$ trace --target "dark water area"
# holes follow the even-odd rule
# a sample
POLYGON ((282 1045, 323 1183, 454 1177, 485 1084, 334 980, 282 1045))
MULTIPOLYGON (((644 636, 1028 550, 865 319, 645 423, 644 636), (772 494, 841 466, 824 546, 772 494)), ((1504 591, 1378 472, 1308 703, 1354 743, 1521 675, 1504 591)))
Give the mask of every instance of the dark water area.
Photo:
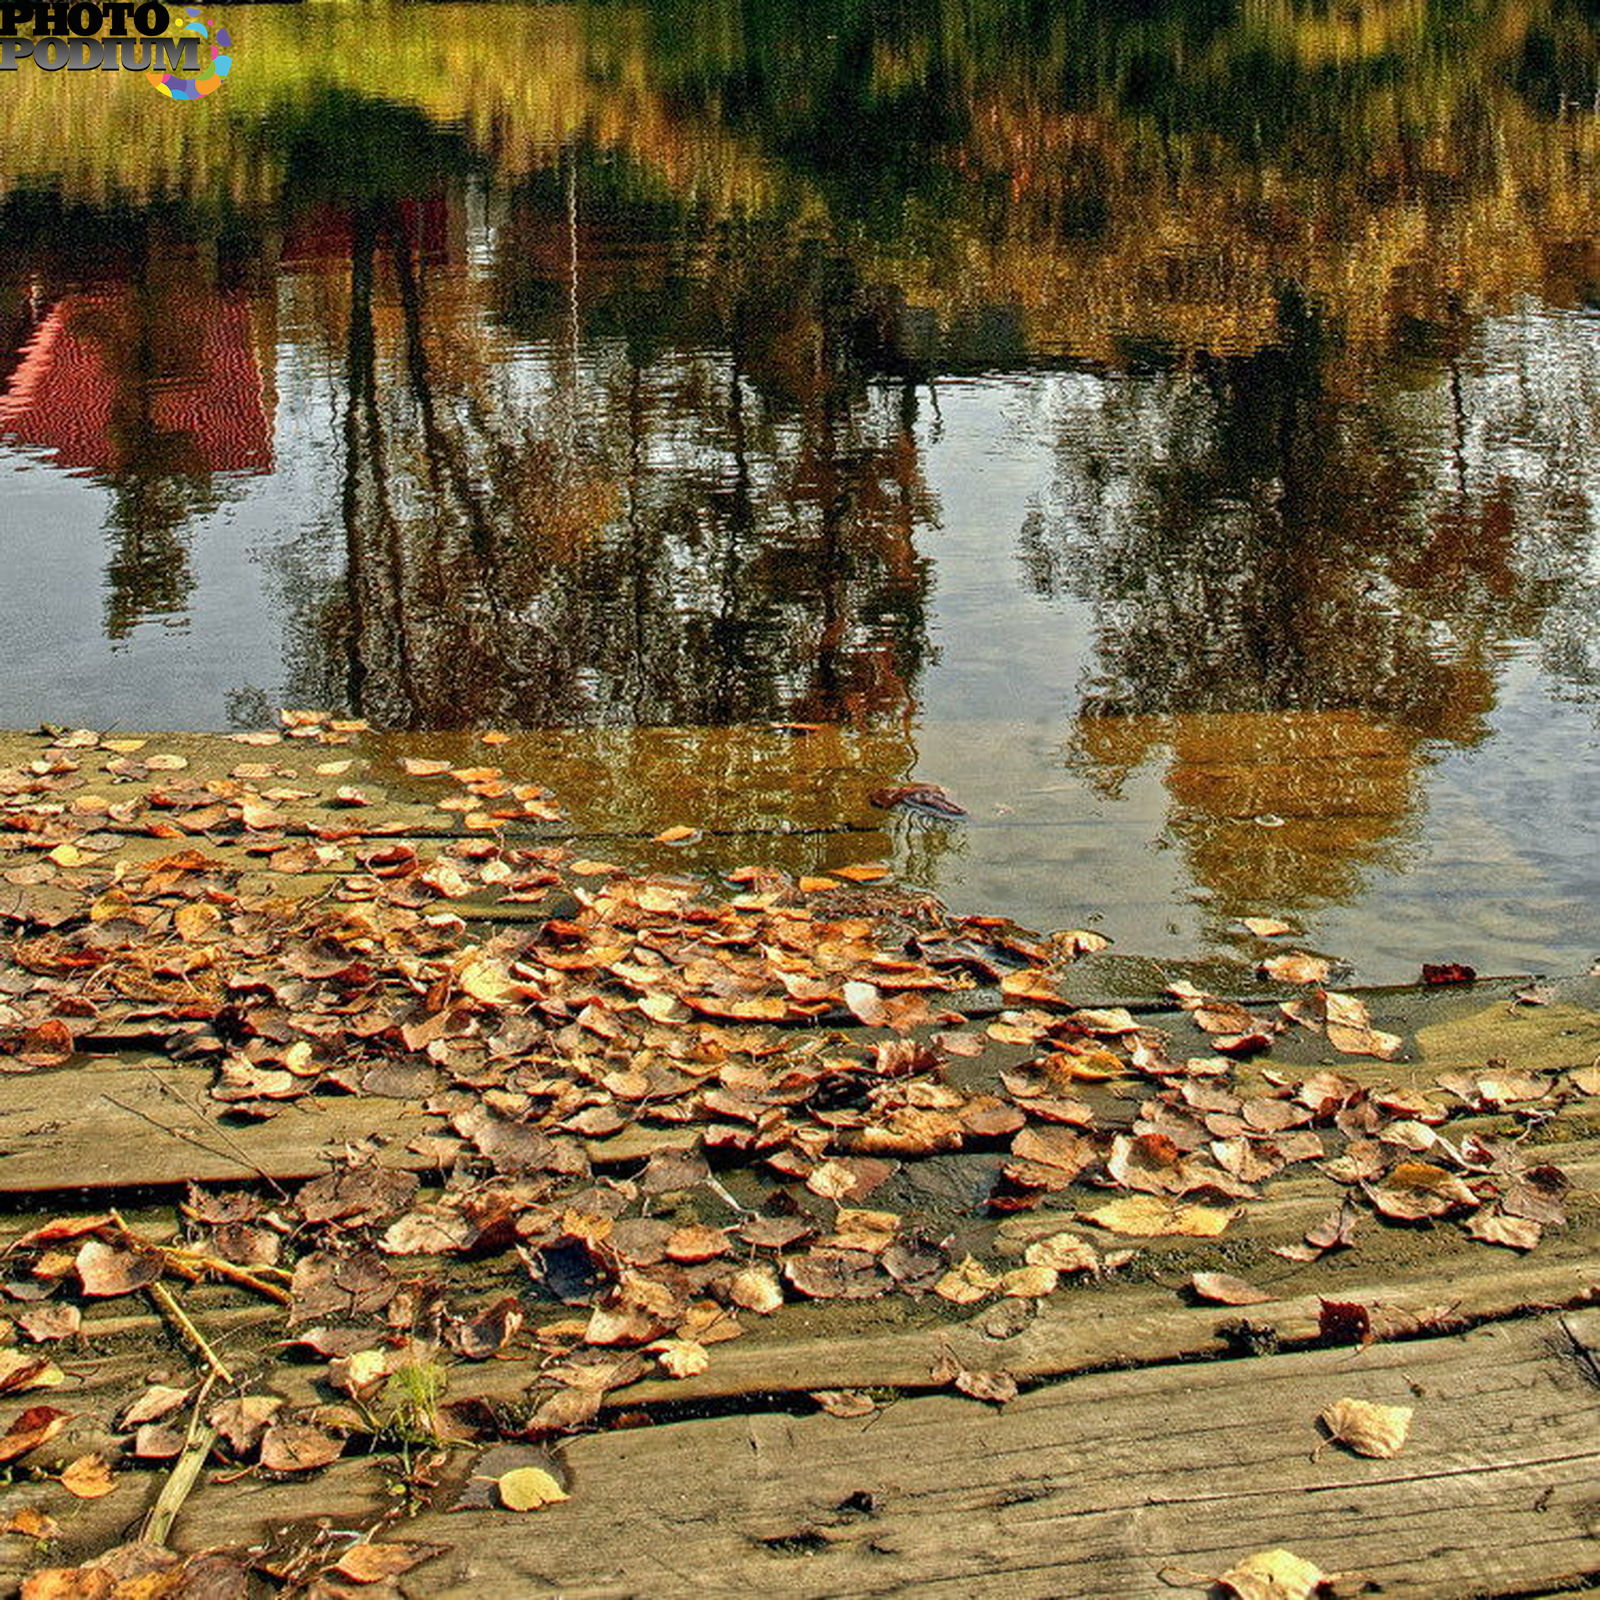
POLYGON ((753 824, 801 819, 912 775, 948 785, 972 813, 952 830, 897 823, 898 865, 955 904, 1062 927, 1090 920, 1155 956, 1232 948, 1231 918, 1278 912, 1376 978, 1448 957, 1496 970, 1585 968, 1600 949, 1600 557, 1596 543, 1600 458, 1600 5, 1593 0, 1153 0, 1137 5, 1001 0, 410 5, 317 0, 296 8, 215 7, 235 35, 235 70, 220 94, 178 106, 131 74, 15 74, 0 97, 0 726, 255 727, 284 705, 332 707, 389 730, 565 729, 551 760, 606 761, 643 825, 694 822, 700 786, 748 783, 753 824), (772 722, 825 724, 828 773, 773 756, 772 722))

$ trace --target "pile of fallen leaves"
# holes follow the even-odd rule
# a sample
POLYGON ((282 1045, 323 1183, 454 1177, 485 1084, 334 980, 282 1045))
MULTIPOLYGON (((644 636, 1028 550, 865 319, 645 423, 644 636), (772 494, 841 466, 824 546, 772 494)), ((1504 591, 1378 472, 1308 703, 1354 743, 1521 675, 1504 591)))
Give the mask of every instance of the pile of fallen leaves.
MULTIPOLYGON (((880 866, 798 881, 765 866, 731 870, 721 882, 631 871, 522 834, 561 815, 547 792, 488 768, 407 757, 403 778, 440 786, 436 809, 462 828, 430 842, 393 820, 365 824, 366 792, 305 790, 293 746, 205 781, 137 742, 74 733, 0 776, 0 828, 10 885, 58 891, 47 916, 18 903, 0 961, 0 1068, 70 1072, 90 1055, 141 1045, 212 1069, 212 1107, 222 1126, 273 1117, 305 1097, 392 1096, 428 1113, 404 1148, 347 1147, 292 1194, 266 1181, 188 1193, 175 1239, 145 1238, 113 1212, 51 1221, 13 1243, 1 1284, 26 1347, 0 1352, 0 1393, 53 1385, 50 1346, 78 1334, 83 1305, 206 1278, 284 1307, 294 1357, 323 1365, 322 1399, 299 1408, 248 1384, 150 1388, 115 1419, 124 1459, 158 1465, 180 1457, 203 1421, 214 1462, 234 1471, 303 1474, 383 1438, 544 1440, 591 1426, 642 1378, 693 1378, 728 1341, 790 1302, 929 1296, 956 1306, 1040 1299, 1125 1265, 1140 1239, 1217 1236, 1282 1173, 1314 1168, 1346 1188, 1346 1202, 1279 1255, 1302 1262, 1351 1245, 1360 1213, 1405 1226, 1460 1224, 1481 1241, 1527 1251, 1564 1218, 1565 1175, 1530 1158, 1517 1134, 1450 1136, 1452 1121, 1496 1111, 1534 1122, 1569 1097, 1600 1091, 1594 1073, 1527 1075, 1494 1065, 1407 1090, 1327 1067, 1301 1075, 1262 1064, 1290 1029, 1319 1035, 1331 1056, 1391 1060, 1403 1049, 1355 996, 1326 987, 1330 964, 1305 952, 1264 961, 1264 975, 1302 986, 1291 999, 1244 1003, 1176 983, 1166 997, 1204 1042, 1198 1053, 1124 1008, 1082 1008, 1063 996, 1064 969, 1107 941, 1086 932, 1036 939, 995 918, 951 918, 925 900, 871 887, 880 866), (1041 1209, 1073 1223, 1032 1232, 1018 1262, 969 1247, 978 1234, 922 1214, 904 1168, 962 1152, 990 1156, 973 1222, 1041 1209), (512 1360, 526 1369, 517 1407, 475 1401, 470 1373, 447 1399, 427 1375, 512 1360)), ((46 1443, 67 1413, 35 1404, 0 1426, 0 1463, 46 1443)), ((283 734, 243 736, 253 744, 342 742, 354 728, 293 714, 283 734)), ((1201 1297, 1235 1305, 1266 1297, 1239 1279, 1197 1274, 1201 1297)), ((937 1380, 1000 1401, 1015 1387, 953 1364, 937 1380)), ((317 778, 342 777, 351 761, 314 761, 317 778)))

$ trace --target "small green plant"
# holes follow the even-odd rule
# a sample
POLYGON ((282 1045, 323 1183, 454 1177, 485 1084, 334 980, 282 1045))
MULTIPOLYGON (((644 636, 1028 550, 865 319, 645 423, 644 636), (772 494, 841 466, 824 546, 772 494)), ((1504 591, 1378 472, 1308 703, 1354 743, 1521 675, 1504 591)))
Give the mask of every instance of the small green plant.
POLYGON ((381 1431, 404 1445, 436 1445, 441 1442, 437 1413, 448 1386, 447 1372, 440 1363, 420 1360, 398 1368, 387 1381, 380 1402, 386 1414, 381 1431))

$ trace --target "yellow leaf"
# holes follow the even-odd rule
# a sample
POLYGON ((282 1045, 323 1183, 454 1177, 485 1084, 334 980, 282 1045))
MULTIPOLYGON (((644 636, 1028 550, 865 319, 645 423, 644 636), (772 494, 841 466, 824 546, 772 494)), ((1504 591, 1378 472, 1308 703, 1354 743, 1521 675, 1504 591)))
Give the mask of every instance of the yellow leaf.
POLYGON ((105 1457, 98 1454, 90 1454, 77 1458, 61 1472, 60 1483, 78 1499, 96 1499, 112 1493, 116 1486, 116 1480, 105 1457))
POLYGON ((1176 1235, 1196 1237, 1208 1237, 1221 1234, 1236 1215, 1236 1211, 1180 1203, 1166 1197, 1153 1195, 1137 1195, 1115 1200, 1092 1211, 1078 1213, 1083 1219, 1109 1231, 1128 1235, 1149 1237, 1176 1235))
POLYGON ((1332 1439, 1360 1455, 1386 1460, 1396 1455, 1405 1443, 1414 1411, 1412 1407, 1382 1405, 1346 1398, 1332 1403, 1322 1413, 1320 1419, 1332 1439))
POLYGON ((671 1377, 680 1379, 695 1376, 705 1371, 710 1360, 704 1347, 698 1341, 687 1339, 663 1339, 648 1346, 650 1353, 654 1354, 662 1367, 671 1377))
POLYGON ((570 1498, 553 1475, 544 1469, 529 1466, 515 1469, 504 1474, 497 1479, 497 1492, 502 1505, 508 1510, 519 1511, 536 1510, 570 1498))
POLYGON ((1281 1548, 1252 1553, 1218 1579, 1218 1583, 1239 1600, 1312 1600, 1330 1584, 1330 1577, 1313 1564, 1281 1548))

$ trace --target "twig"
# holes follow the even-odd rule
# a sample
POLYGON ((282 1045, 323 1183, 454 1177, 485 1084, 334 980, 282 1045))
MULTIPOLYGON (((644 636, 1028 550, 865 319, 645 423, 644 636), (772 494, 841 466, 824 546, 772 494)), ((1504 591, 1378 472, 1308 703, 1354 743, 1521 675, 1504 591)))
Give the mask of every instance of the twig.
POLYGON ((217 1125, 207 1113, 180 1089, 165 1080, 147 1063, 141 1063, 144 1069, 164 1092, 171 1094, 198 1116, 203 1124, 219 1135, 242 1164, 251 1170, 282 1198, 288 1199, 287 1193, 280 1184, 251 1158, 248 1151, 223 1128, 217 1125))
POLYGON ((230 1385, 235 1381, 235 1377, 198 1328, 186 1314, 168 1289, 158 1281, 146 1286, 147 1293, 211 1370, 213 1376, 230 1385))
POLYGON ((282 1269, 263 1267, 257 1272, 195 1249, 158 1244, 145 1238, 130 1227, 119 1211, 113 1209, 109 1214, 121 1237, 134 1248, 160 1257, 165 1267, 191 1282, 212 1276, 252 1290, 282 1305, 292 1304, 292 1295, 280 1285, 265 1281, 262 1275, 270 1273, 289 1282, 291 1275, 282 1269))
POLYGON ((164 1484, 146 1520, 142 1535, 143 1541, 158 1546, 166 1544, 179 1511, 191 1492, 217 1437, 217 1429, 201 1420, 202 1409, 216 1377, 215 1372, 204 1381, 195 1402, 183 1450, 164 1484))

